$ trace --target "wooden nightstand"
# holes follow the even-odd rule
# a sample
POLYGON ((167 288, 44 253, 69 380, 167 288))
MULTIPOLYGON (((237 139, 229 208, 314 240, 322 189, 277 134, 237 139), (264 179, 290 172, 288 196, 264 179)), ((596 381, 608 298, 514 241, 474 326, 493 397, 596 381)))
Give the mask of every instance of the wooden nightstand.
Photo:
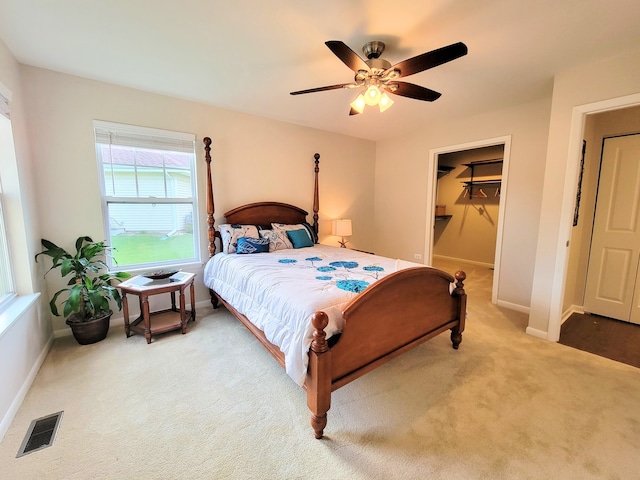
POLYGON ((152 335, 180 329, 185 335, 188 321, 196 319, 194 283, 195 274, 179 272, 168 278, 160 280, 153 280, 140 275, 129 279, 117 285, 122 293, 124 322, 126 337, 130 336, 132 332, 146 336, 147 344, 151 343, 152 335), (171 308, 166 310, 151 312, 148 297, 169 292, 171 296, 171 308), (140 316, 130 324, 127 294, 139 296, 140 310, 140 316), (186 310, 184 293, 188 286, 190 291, 191 311, 186 310), (179 292, 179 308, 176 307, 176 292, 179 292))

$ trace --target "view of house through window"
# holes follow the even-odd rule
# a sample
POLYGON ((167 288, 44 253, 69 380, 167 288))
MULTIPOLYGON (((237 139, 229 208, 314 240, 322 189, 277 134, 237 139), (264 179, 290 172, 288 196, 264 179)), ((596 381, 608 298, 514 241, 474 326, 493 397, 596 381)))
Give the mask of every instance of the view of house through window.
POLYGON ((197 202, 195 168, 194 135, 105 122, 95 121, 96 149, 101 176, 103 208, 107 243, 114 248, 112 267, 127 268, 158 266, 196 261, 198 253, 197 202))

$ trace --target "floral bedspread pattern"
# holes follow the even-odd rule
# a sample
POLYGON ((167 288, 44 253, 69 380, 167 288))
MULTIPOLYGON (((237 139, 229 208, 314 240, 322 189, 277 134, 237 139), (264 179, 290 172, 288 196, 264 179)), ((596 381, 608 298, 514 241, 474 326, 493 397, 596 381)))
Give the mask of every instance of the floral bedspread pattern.
POLYGON ((337 288, 354 293, 360 293, 371 283, 381 277, 381 272, 384 272, 384 267, 377 264, 370 264, 371 258, 366 258, 367 261, 363 262, 351 260, 330 261, 325 257, 314 256, 305 258, 303 263, 299 263, 297 259, 291 258, 278 259, 279 263, 290 266, 289 268, 315 269, 319 274, 315 276, 315 280, 332 282, 337 288), (364 267, 360 264, 364 262, 364 267))
POLYGON ((215 255, 206 265, 204 273, 204 282, 265 333, 268 340, 278 346, 284 354, 286 371, 301 386, 305 378, 309 349, 313 332, 311 317, 317 311, 323 311, 329 316, 329 323, 325 330, 328 338, 342 330, 342 309, 345 304, 377 280, 400 269, 423 265, 373 255, 352 250, 316 244, 312 247, 280 250, 272 252, 248 255, 224 254, 215 255))

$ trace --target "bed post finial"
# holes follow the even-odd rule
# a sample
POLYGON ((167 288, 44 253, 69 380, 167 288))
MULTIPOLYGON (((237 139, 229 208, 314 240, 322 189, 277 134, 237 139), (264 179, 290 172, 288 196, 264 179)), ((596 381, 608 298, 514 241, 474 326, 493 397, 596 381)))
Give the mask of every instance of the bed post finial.
POLYGON ((464 280, 466 280, 466 274, 464 271, 460 270, 455 273, 456 285, 455 293, 458 295, 461 295, 465 294, 464 287, 464 280))
POLYGON ((315 164, 314 174, 315 178, 314 192, 313 215, 313 227, 317 237, 319 230, 318 216, 319 206, 319 191, 318 184, 319 162, 320 156, 319 152, 314 154, 315 164))
POLYGON ((209 244, 208 248, 210 257, 214 256, 216 248, 215 245, 215 230, 214 225, 215 221, 214 214, 215 209, 214 206, 213 191, 211 173, 211 163, 212 159, 210 154, 212 141, 210 137, 204 137, 203 140, 205 152, 205 160, 207 163, 207 176, 206 199, 207 220, 208 226, 208 238, 209 244))

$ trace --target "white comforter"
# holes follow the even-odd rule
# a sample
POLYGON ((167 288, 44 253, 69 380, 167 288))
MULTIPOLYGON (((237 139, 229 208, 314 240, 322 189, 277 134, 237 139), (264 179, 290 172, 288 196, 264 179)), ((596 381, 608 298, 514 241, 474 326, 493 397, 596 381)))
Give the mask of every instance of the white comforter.
POLYGON ((353 250, 321 245, 305 248, 280 250, 268 253, 250 254, 216 254, 207 264, 204 271, 204 283, 212 289, 265 333, 268 340, 279 347, 284 354, 286 371, 300 385, 304 383, 313 331, 311 316, 318 311, 323 311, 329 316, 329 323, 325 330, 328 338, 342 330, 342 307, 367 286, 379 279, 400 269, 422 265, 368 254, 353 250))

